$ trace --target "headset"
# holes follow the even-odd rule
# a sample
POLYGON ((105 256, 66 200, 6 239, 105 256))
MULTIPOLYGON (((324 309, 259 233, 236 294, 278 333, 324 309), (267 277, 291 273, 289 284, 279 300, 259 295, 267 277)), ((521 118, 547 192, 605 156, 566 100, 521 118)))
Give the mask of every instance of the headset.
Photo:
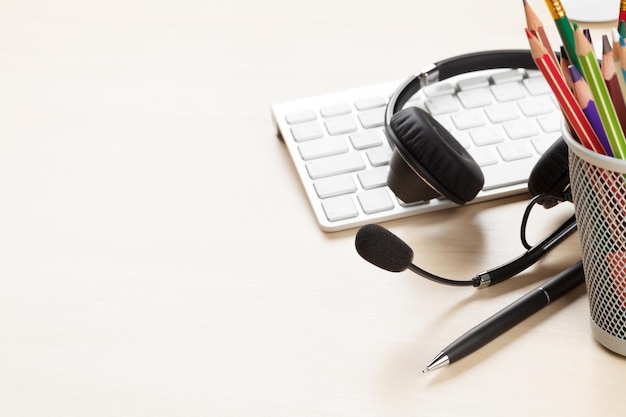
MULTIPOLYGON (((408 79, 390 97, 385 113, 384 129, 393 151, 386 185, 406 204, 444 196, 455 203, 462 205, 473 199, 482 188, 484 179, 481 169, 464 147, 439 123, 428 112, 416 107, 403 108, 410 98, 425 86, 463 73, 498 68, 514 68, 537 69, 529 50, 499 50, 466 54, 446 59, 430 66, 408 79)), ((569 180, 567 160, 567 148, 560 138, 537 164, 529 181, 529 189, 533 195, 557 193, 568 188, 569 180)))
MULTIPOLYGON (((437 120, 424 110, 416 107, 403 108, 410 98, 424 86, 458 75, 475 71, 503 68, 537 69, 530 50, 493 50, 456 56, 434 63, 406 80, 390 97, 385 113, 384 129, 393 151, 386 185, 405 203, 410 203, 444 197, 461 206, 473 199, 482 188, 485 179, 479 166, 467 151, 437 120)), ((362 257, 375 265, 393 272, 399 272, 407 268, 427 278, 444 284, 482 288, 506 280, 527 268, 576 230, 576 222, 573 216, 536 246, 528 245, 525 236, 526 222, 531 209, 537 203, 548 209, 563 201, 572 201, 569 185, 568 148, 560 137, 541 157, 532 170, 528 182, 528 188, 533 198, 525 213, 521 232, 522 242, 528 251, 509 263, 482 273, 469 280, 452 280, 437 276, 412 265, 412 250, 394 235, 377 225, 367 225, 360 229, 356 237, 356 249, 362 257)))

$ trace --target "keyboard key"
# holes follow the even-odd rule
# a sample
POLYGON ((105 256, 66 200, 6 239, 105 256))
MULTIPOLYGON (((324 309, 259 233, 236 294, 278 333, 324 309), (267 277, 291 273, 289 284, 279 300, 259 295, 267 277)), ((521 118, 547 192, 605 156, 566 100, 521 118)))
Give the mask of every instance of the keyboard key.
POLYGON ((444 82, 440 82, 426 86, 421 90, 426 97, 431 98, 437 97, 445 95, 449 95, 450 96, 456 92, 456 88, 455 84, 444 82))
POLYGON ((536 123, 532 120, 523 119, 519 120, 504 123, 504 128, 511 139, 518 139, 536 136, 539 132, 536 123))
POLYGON ((357 129, 356 123, 351 115, 332 117, 325 120, 324 123, 329 134, 332 135, 336 135, 350 133, 356 131, 357 129))
POLYGON ((533 155, 533 150, 529 142, 525 140, 521 140, 519 141, 514 141, 503 144, 497 146, 498 151, 503 160, 507 162, 527 158, 531 158, 533 155))
POLYGON ((490 105, 493 101, 493 97, 488 89, 476 89, 478 90, 463 91, 458 93, 457 97, 463 106, 468 109, 473 109, 490 105))
POLYGON ((388 172, 388 167, 380 167, 359 172, 357 176, 362 187, 367 190, 380 187, 385 186, 388 172))
POLYGON ((332 156, 313 160, 306 163, 306 168, 311 179, 317 179, 330 176, 335 175, 358 171, 365 168, 365 164, 360 154, 355 152, 332 156))
POLYGON ((442 97, 437 97, 425 101, 425 105, 427 110, 434 116, 449 113, 455 112, 459 110, 459 104, 456 99, 452 96, 440 96, 442 97))
POLYGON ((473 158, 480 167, 483 167, 498 164, 499 160, 494 149, 490 147, 486 148, 473 148, 468 151, 473 158))
POLYGON ((357 110, 362 111, 386 106, 386 102, 385 98, 381 97, 369 97, 371 98, 366 98, 355 101, 355 106, 357 110))
POLYGON ((494 84, 500 84, 512 82, 521 82, 524 76, 522 72, 516 69, 512 69, 506 71, 495 74, 491 76, 491 79, 494 84))
POLYGON ((375 167, 387 165, 389 164, 392 154, 392 150, 387 146, 382 146, 375 148, 371 149, 366 152, 367 157, 371 165, 375 167))
POLYGON ((560 132, 561 128, 562 120, 562 114, 559 112, 555 112, 548 115, 543 116, 536 118, 544 132, 550 133, 560 132))
POLYGON ((518 107, 515 103, 506 103, 504 104, 497 104, 489 107, 485 109, 487 116, 492 123, 501 123, 507 121, 518 119, 521 115, 520 111, 518 107))
POLYGON ((358 216, 358 211, 351 197, 352 196, 340 196, 338 197, 330 198, 322 201, 321 203, 327 219, 332 222, 346 219, 358 216))
POLYGON ((381 131, 377 130, 366 130, 348 135, 351 142, 353 147, 357 150, 361 150, 379 146, 383 144, 383 135, 381 131))
POLYGON ((491 126, 482 127, 472 130, 470 133, 472 140, 477 146, 483 146, 502 142, 506 139, 504 133, 499 126, 489 125, 491 126))
POLYGON ((507 83, 505 84, 500 84, 491 86, 491 91, 496 98, 500 102, 508 102, 523 99, 526 95, 524 90, 519 83, 507 83))
POLYGON ((344 174, 318 180, 313 183, 314 187, 318 196, 323 199, 356 192, 357 188, 351 174, 344 174))
POLYGON ((349 149, 344 137, 333 137, 331 138, 324 138, 305 142, 298 145, 298 148, 303 160, 309 160, 338 154, 348 152, 349 149))
POLYGON ((390 210, 394 208, 394 204, 390 196, 389 191, 385 188, 380 188, 362 192, 357 195, 358 200, 363 210, 366 214, 370 214, 390 210))
POLYGON ((523 114, 529 117, 532 117, 552 112, 555 110, 555 106, 550 98, 546 96, 542 96, 538 97, 532 97, 519 101, 518 104, 523 114))
POLYGON ((351 112, 351 108, 349 104, 345 103, 333 105, 322 107, 320 111, 323 117, 331 117, 348 114, 351 112))
POLYGON ((523 83, 525 87, 526 87, 530 94, 534 96, 539 95, 551 94, 552 90, 546 80, 542 77, 534 77, 532 78, 528 78, 524 79, 523 83))
POLYGON ((462 130, 482 126, 486 123, 484 115, 482 111, 478 110, 471 110, 473 111, 460 112, 452 115, 451 118, 454 124, 458 129, 462 130))
POLYGON ((302 111, 296 112, 285 115, 285 119, 289 125, 301 123, 308 122, 315 120, 317 117, 316 113, 312 110, 306 110, 302 111))
POLYGON ((460 91, 466 91, 474 89, 488 87, 489 85, 489 79, 485 76, 479 76, 475 77, 469 78, 461 80, 457 84, 460 91))
POLYGON ((378 108, 364 111, 359 113, 358 117, 360 121, 363 128, 368 129, 383 126, 384 122, 385 107, 378 108))
POLYGON ((322 138, 324 134, 320 126, 317 122, 309 122, 305 123, 297 124, 291 127, 291 131, 294 139, 296 142, 300 142, 305 141, 322 138))

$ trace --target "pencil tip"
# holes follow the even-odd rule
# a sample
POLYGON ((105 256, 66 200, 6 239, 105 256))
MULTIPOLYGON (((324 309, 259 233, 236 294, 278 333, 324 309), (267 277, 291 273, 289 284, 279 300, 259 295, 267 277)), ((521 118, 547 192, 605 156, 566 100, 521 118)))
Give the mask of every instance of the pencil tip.
POLYGON ((528 39, 532 39, 534 36, 534 34, 527 28, 525 28, 525 32, 527 36, 528 39))
POLYGON ((574 65, 570 65, 568 68, 570 72, 572 79, 573 82, 575 83, 582 79, 582 75, 580 73, 574 65))
POLYGON ((606 34, 602 36, 603 46, 603 54, 606 54, 612 51, 612 46, 607 35, 606 34))

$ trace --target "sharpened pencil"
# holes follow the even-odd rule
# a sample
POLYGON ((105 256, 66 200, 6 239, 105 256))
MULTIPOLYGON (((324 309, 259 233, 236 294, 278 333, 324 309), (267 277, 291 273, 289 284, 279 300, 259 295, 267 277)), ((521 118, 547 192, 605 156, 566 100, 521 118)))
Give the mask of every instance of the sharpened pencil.
POLYGON ((577 28, 575 32, 575 39, 576 49, 582 70, 582 74, 589 85, 609 140, 614 156, 622 159, 626 159, 626 137, 625 137, 607 87, 604 81, 599 64, 592 46, 580 28, 577 28))
POLYGON ((533 58, 552 90, 556 98, 560 105, 565 118, 582 144, 588 148, 598 153, 605 154, 603 147, 600 141, 575 98, 572 92, 567 85, 558 65, 533 33, 526 29, 526 33, 528 38, 533 58))
POLYGON ((626 131, 626 106, 616 71, 615 64, 613 57, 613 49, 607 35, 602 36, 603 42, 603 56, 602 60, 601 71, 609 92, 609 94, 615 108, 617 116, 623 131, 626 131))
POLYGON ((536 35, 542 44, 551 54, 556 63, 558 61, 555 52, 551 45, 543 24, 530 5, 527 0, 523 0, 523 4, 525 13, 527 28, 536 35))
POLYGON ((545 0, 553 18, 563 44, 573 65, 575 65, 580 72, 581 69, 579 59, 576 53, 576 50, 574 36, 574 30, 571 23, 561 2, 561 0, 545 0))
POLYGON ((606 132, 594 101, 590 88, 578 70, 573 65, 569 65, 568 72, 570 72, 573 83, 573 89, 574 95, 582 110, 599 139, 605 152, 604 153, 610 156, 613 156, 606 132))
POLYGON ((626 0, 620 0, 619 12, 618 19, 618 29, 620 32, 621 36, 626 37, 626 25, 623 23, 626 23, 626 0))
POLYGON ((564 47, 561 46, 561 53, 559 62, 561 70, 565 79, 566 83, 570 89, 573 89, 573 82, 570 71, 568 69, 571 64, 568 57, 564 47))
POLYGON ((626 52, 621 51, 620 37, 618 30, 614 28, 612 30, 612 37, 613 45, 612 49, 613 53, 613 60, 617 77, 622 94, 626 102, 626 73, 624 70, 622 63, 622 54, 626 52))

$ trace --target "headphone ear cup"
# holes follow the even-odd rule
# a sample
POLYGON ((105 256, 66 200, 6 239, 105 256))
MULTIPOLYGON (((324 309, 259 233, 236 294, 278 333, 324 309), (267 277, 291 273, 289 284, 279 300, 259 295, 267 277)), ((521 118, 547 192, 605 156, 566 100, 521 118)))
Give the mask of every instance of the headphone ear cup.
POLYGON ((484 176, 479 166, 462 145, 436 120, 424 110, 416 107, 408 107, 395 114, 391 119, 390 126, 397 139, 395 142, 396 148, 392 157, 388 179, 388 185, 400 199, 407 203, 427 200, 441 195, 458 204, 464 204, 473 199, 482 188, 484 181, 484 176))
MULTIPOLYGON (((557 196, 561 196, 569 185, 570 181, 569 177, 568 158, 568 149, 567 145, 562 138, 558 138, 541 157, 531 172, 528 182, 528 187, 529 191, 533 197, 542 194, 557 196)), ((540 202, 545 208, 551 208, 558 203, 552 200, 545 200, 540 202)))

